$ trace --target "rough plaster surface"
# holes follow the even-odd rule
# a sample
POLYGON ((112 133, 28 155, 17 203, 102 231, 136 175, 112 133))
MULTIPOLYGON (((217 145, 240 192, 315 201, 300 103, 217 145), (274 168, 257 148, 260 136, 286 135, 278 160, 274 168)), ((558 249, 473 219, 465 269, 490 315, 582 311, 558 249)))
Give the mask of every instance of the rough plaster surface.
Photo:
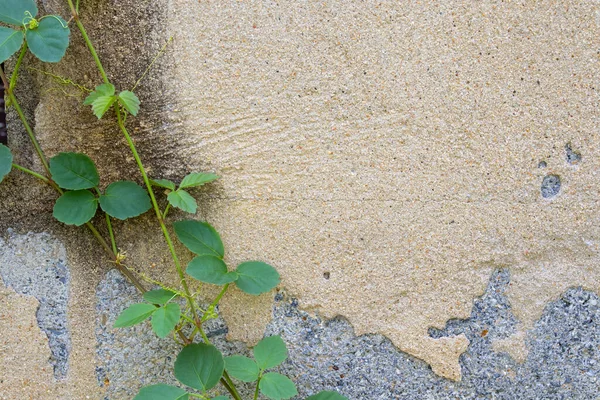
MULTIPOLYGON (((180 0, 171 3, 169 16, 174 43, 170 56, 176 79, 168 89, 178 101, 170 116, 177 124, 172 136, 192 168, 218 171, 222 178, 201 213, 222 231, 232 263, 253 257, 270 261, 282 272, 284 287, 299 298, 300 306, 330 317, 343 314, 359 333, 382 333, 399 348, 429 363, 435 372, 452 379, 460 379, 459 357, 469 343, 464 335, 434 339, 427 335, 429 327, 442 327, 450 318, 465 318, 494 268, 511 268, 513 279, 507 295, 521 324, 516 338, 523 338, 548 303, 573 284, 598 291, 600 137, 598 133, 599 22, 600 4, 594 1, 493 2, 303 1, 211 1, 180 0)), ((247 331, 252 322, 239 320, 231 326, 230 338, 257 338, 263 329, 257 325, 255 335, 247 331)), ((229 319, 248 299, 242 294, 222 307, 229 319)), ((261 302, 266 314, 270 304, 261 302)))
MULTIPOLYGON (((512 348, 526 349, 522 342, 547 304, 573 285, 598 292, 600 140, 598 135, 599 21, 600 4, 593 1, 494 2, 300 1, 85 1, 83 17, 118 88, 130 88, 169 36, 175 37, 168 53, 138 90, 143 102, 140 118, 128 121, 152 176, 177 179, 190 170, 213 170, 223 177, 216 185, 198 191, 203 206, 197 217, 209 220, 222 232, 231 265, 248 258, 269 261, 281 272, 285 289, 304 307, 327 318, 344 315, 358 334, 381 333, 404 351, 429 363, 435 372, 451 379, 460 379, 459 355, 467 349, 469 335, 454 329, 449 336, 430 337, 430 327, 442 329, 450 318, 468 318, 474 299, 483 293, 492 270, 509 267, 512 278, 506 293, 520 324, 509 339, 512 348)), ((75 107, 85 94, 35 71, 22 71, 20 95, 28 100, 26 110, 48 155, 61 151, 83 151, 90 154, 107 180, 136 179, 135 165, 125 150, 117 151, 124 143, 111 123, 98 123, 87 109, 75 107)), ((91 315, 97 305, 93 292, 107 266, 86 235, 54 225, 72 257, 70 314, 91 315)), ((47 226, 54 197, 32 180, 8 178, 17 188, 0 193, 2 226, 47 226)), ((144 220, 115 226, 134 267, 171 282, 175 280, 155 224, 144 220)), ((272 297, 249 298, 238 293, 222 305, 231 338, 257 342, 271 317, 272 297)), ((92 391, 96 378, 94 320, 71 318, 74 362, 69 362, 72 381, 92 391)), ((42 67, 91 87, 100 82, 77 33, 63 63, 42 67)), ((18 161, 35 168, 35 162, 23 139, 11 129, 11 145, 18 161)), ((45 5, 66 15, 62 2, 48 1, 45 5)))

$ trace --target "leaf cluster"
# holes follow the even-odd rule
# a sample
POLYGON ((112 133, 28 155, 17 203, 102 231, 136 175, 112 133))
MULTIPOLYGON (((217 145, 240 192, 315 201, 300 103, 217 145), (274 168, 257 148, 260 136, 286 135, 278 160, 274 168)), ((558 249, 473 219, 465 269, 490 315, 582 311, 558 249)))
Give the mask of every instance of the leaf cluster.
POLYGON ((0 26, 0 63, 5 61, 20 49, 25 40, 31 52, 41 61, 55 63, 62 59, 69 44, 70 30, 67 23, 60 17, 56 15, 47 15, 37 19, 38 9, 34 0, 1 0, 0 5, 0 21, 13 26, 9 27, 0 26))
POLYGON ((278 373, 272 372, 265 373, 266 370, 276 367, 284 361, 288 355, 286 346, 280 336, 272 336, 263 339, 254 347, 253 351, 254 359, 247 357, 238 355, 230 356, 225 358, 225 368, 232 377, 244 382, 254 382, 258 381, 258 386, 261 393, 270 399, 277 400, 290 398, 298 394, 295 384, 290 379, 283 375, 278 373))
POLYGON ((98 85, 93 92, 88 95, 84 101, 84 105, 90 105, 94 114, 100 120, 108 110, 116 103, 123 107, 127 112, 134 116, 138 114, 140 106, 140 99, 131 91, 122 91, 117 96, 114 84, 109 83, 103 83, 105 84, 98 85))
POLYGON ((197 210, 197 203, 190 193, 183 189, 198 187, 211 182, 219 178, 216 174, 210 173, 191 173, 185 176, 177 188, 175 183, 167 179, 163 179, 151 180, 152 185, 163 188, 167 190, 167 199, 170 205, 181 210, 188 213, 195 214, 197 210))
POLYGON ((280 281, 279 273, 271 266, 263 262, 255 261, 244 262, 238 265, 235 270, 229 271, 224 261, 224 248, 220 237, 216 230, 208 223, 193 220, 177 221, 173 224, 175 232, 179 240, 196 256, 187 266, 186 273, 199 281, 216 285, 223 285, 235 282, 236 286, 247 294, 258 295, 272 290, 280 281))
POLYGON ((151 202, 147 191, 134 182, 130 181, 119 181, 109 184, 102 193, 99 188, 100 178, 95 164, 87 155, 79 153, 61 153, 50 159, 49 166, 52 180, 61 188, 68 190, 62 194, 56 202, 52 213, 56 219, 66 224, 79 226, 91 220, 97 212, 98 205, 107 214, 118 219, 123 220, 141 215, 151 208, 151 202))

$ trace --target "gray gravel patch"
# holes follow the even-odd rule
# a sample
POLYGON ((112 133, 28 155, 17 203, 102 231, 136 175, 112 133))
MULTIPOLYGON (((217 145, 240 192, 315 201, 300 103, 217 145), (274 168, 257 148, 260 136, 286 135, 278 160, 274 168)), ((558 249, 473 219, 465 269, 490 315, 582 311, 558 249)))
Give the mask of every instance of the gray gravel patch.
MULTIPOLYGON (((600 399, 600 300, 597 295, 578 288, 570 289, 558 300, 549 304, 542 317, 528 334, 529 357, 525 363, 519 364, 506 354, 493 352, 492 342, 497 339, 504 339, 515 333, 517 323, 504 292, 509 283, 509 271, 503 270, 492 274, 486 293, 475 301, 470 318, 463 320, 450 320, 444 330, 430 329, 430 335, 436 338, 464 333, 470 341, 469 349, 460 358, 463 375, 462 382, 453 382, 435 375, 427 364, 398 350, 388 339, 380 335, 355 335, 352 327, 343 317, 325 321, 299 309, 297 301, 280 293, 275 296, 272 321, 267 327, 266 336, 281 334, 289 349, 289 359, 274 370, 287 375, 296 382, 300 394, 298 400, 323 390, 336 390, 352 400, 365 399, 564 399, 583 400, 600 399)), ((123 399, 132 397, 141 386, 158 382, 173 383, 172 364, 180 347, 170 339, 159 340, 151 332, 148 323, 129 330, 113 330, 108 328, 118 313, 134 300, 139 302, 139 296, 117 271, 111 271, 99 289, 99 320, 106 321, 98 327, 99 355, 104 364, 99 369, 99 381, 109 377, 108 399, 123 399), (117 300, 125 293, 130 298, 117 300)), ((250 351, 243 344, 226 342, 227 327, 221 319, 210 321, 207 331, 224 354, 240 353, 250 355, 250 351)), ((241 391, 246 399, 253 388, 241 384, 241 391)))
POLYGON ((47 335, 51 352, 50 363, 53 367, 55 379, 64 379, 68 371, 68 359, 71 348, 71 342, 67 319, 68 296, 70 277, 65 248, 60 242, 48 234, 44 233, 30 233, 23 235, 17 234, 9 228, 6 241, 0 238, 0 275, 5 284, 21 294, 35 297, 41 303, 36 314, 39 327, 47 335))

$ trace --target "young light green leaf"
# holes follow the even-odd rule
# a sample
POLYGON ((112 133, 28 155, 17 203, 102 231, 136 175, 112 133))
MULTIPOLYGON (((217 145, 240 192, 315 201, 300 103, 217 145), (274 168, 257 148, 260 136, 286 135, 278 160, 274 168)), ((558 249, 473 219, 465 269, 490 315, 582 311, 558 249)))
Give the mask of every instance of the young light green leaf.
POLYGON ((36 16, 38 12, 38 9, 34 0, 2 0, 0 3, 0 21, 21 27, 26 20, 36 16))
POLYGON ((189 264, 186 271, 188 275, 202 282, 218 285, 223 285, 235 281, 238 276, 235 271, 229 272, 226 265, 223 260, 215 256, 209 255, 196 256, 189 264))
POLYGON ((179 304, 175 303, 169 303, 157 309, 152 315, 152 328, 155 333, 161 338, 165 337, 172 331, 179 321, 181 312, 179 304))
POLYGON ((200 344, 191 344, 185 347, 179 354, 175 362, 174 369, 175 378, 185 385, 203 391, 211 389, 219 382, 224 370, 224 361, 221 353, 212 345, 202 343, 200 344))
POLYGON ((70 30, 66 22, 61 18, 54 15, 50 15, 41 19, 37 28, 33 29, 27 29, 25 35, 30 51, 39 59, 44 62, 56 63, 61 60, 64 56, 69 44, 69 40, 70 30))
POLYGON ((133 400, 189 400, 189 394, 184 390, 180 388, 164 384, 157 384, 142 388, 138 394, 133 400))
POLYGON ((84 105, 92 105, 99 97, 106 96, 115 96, 115 86, 109 83, 103 83, 105 84, 98 85, 92 93, 88 95, 84 101, 84 105))
POLYGON ((276 373, 266 373, 261 379, 259 386, 261 392, 270 399, 275 400, 288 399, 298 394, 295 384, 290 379, 283 375, 276 373))
POLYGON ((101 119, 105 113, 109 110, 116 100, 116 97, 112 96, 100 96, 93 102, 92 106, 92 110, 95 116, 99 119, 101 119))
POLYGON ((235 378, 241 381, 246 382, 253 382, 257 380, 260 372, 258 367, 255 361, 247 357, 238 355, 234 355, 225 358, 225 368, 230 375, 235 378))
POLYGON ((262 370, 272 368, 280 364, 287 358, 288 354, 286 346, 284 342, 280 336, 271 336, 263 339, 254 347, 253 352, 259 368, 262 370))
POLYGON ((92 188, 98 185, 100 180, 98 172, 93 161, 87 155, 79 153, 60 153, 51 159, 49 165, 53 180, 59 186, 64 189, 74 190, 87 189, 92 188))
POLYGON ((179 187, 181 188, 194 187, 200 186, 213 181, 219 178, 216 174, 210 173, 191 173, 184 177, 179 187))
POLYGON ((177 297, 177 294, 169 290, 163 289, 158 289, 145 292, 143 295, 144 300, 152 304, 157 304, 161 305, 166 303, 177 297))
POLYGON ((187 192, 183 190, 179 189, 168 194, 167 199, 172 206, 180 209, 186 212, 190 213, 195 214, 197 210, 197 203, 195 199, 187 192))
POLYGON ((130 91, 123 91, 118 94, 119 102, 128 112, 134 116, 136 116, 139 110, 140 106, 140 101, 138 97, 134 93, 130 91))
POLYGON ((267 292, 274 288, 280 281, 279 273, 271 266, 263 262, 251 261, 253 262, 245 262, 239 265, 236 270, 239 276, 235 283, 241 290, 249 294, 256 295, 267 292))
POLYGON ((10 150, 6 145, 0 144, 0 183, 11 170, 12 168, 13 157, 10 150))
POLYGON ((5 27, 0 27, 0 64, 7 60, 16 52, 20 49, 23 41, 23 35, 22 31, 13 30, 13 29, 5 27))
POLYGON ((119 181, 111 184, 107 187, 104 194, 100 196, 100 206, 106 213, 115 218, 123 220, 137 216, 147 211, 151 208, 151 203, 147 191, 135 183, 130 181, 119 181))
POLYGON ((223 258, 224 254, 224 248, 220 236, 209 223, 192 220, 177 221, 173 224, 175 232, 178 238, 189 250, 198 255, 214 255, 223 258))
POLYGON ((65 224, 80 226, 89 221, 96 213, 98 202, 94 195, 89 190, 79 190, 75 191, 70 191, 66 192, 57 199, 53 209, 53 216, 59 221, 65 224))
POLYGON ((143 303, 139 303, 132 305, 123 311, 119 316, 115 322, 114 327, 117 328, 127 327, 135 325, 143 321, 152 315, 158 308, 151 304, 143 303))
POLYGON ((345 397, 334 391, 323 391, 315 395, 310 396, 305 400, 347 400, 349 399, 345 397))
POLYGON ((152 185, 168 189, 172 191, 176 190, 175 189, 175 183, 169 180, 165 179, 157 179, 155 180, 150 180, 150 181, 152 185))

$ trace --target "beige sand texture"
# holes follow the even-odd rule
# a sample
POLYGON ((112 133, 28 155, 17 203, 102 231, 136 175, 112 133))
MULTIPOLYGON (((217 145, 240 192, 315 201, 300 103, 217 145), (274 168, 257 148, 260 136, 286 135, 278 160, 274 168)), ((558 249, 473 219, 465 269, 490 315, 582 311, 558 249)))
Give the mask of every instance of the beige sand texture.
POLYGON ((35 314, 39 303, 35 298, 18 294, 11 289, 5 287, 0 279, 0 342, 0 396, 1 400, 10 400, 19 398, 30 399, 59 398, 59 387, 54 382, 52 368, 48 362, 50 355, 46 336, 38 326, 35 314))
MULTIPOLYGON (((170 115, 173 126, 172 136, 192 169, 214 170, 223 177, 201 213, 222 232, 232 263, 247 259, 265 259, 281 270, 286 291, 300 298, 300 305, 329 317, 344 315, 359 333, 384 333, 401 349, 429 363, 437 374, 460 380, 458 357, 468 345, 465 337, 434 340, 428 336, 428 327, 443 327, 448 319, 468 317, 475 297, 482 293, 493 268, 511 268, 510 300, 524 331, 530 328, 546 303, 571 286, 580 285, 593 290, 599 290, 599 193, 600 149, 598 100, 600 32, 600 4, 595 1, 478 2, 460 1, 209 1, 184 0, 171 3, 170 18, 174 42, 170 56, 174 67, 168 93, 180 99, 170 115), (544 175, 559 174, 563 184, 557 197, 545 200, 539 191, 544 175), (565 144, 583 156, 579 164, 566 162, 565 144)), ((264 298, 256 301, 239 294, 222 308, 232 322, 230 338, 259 339, 262 326, 253 323, 255 316, 239 317, 239 309, 250 303, 262 308, 262 318, 269 315, 270 303, 264 298)))

